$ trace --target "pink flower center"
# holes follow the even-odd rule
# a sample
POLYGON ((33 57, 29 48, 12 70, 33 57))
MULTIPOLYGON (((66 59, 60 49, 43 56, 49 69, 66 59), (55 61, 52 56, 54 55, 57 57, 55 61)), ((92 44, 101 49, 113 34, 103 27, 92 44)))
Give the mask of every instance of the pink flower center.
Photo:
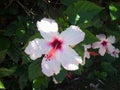
POLYGON ((117 55, 119 53, 115 51, 112 52, 113 55, 117 55))
POLYGON ((62 47, 62 43, 64 43, 60 40, 56 38, 48 45, 52 46, 53 49, 61 49, 62 47))
POLYGON ((57 49, 52 49, 48 52, 49 53, 45 55, 46 60, 50 60, 53 56, 54 57, 56 50, 57 49))
POLYGON ((50 60, 53 56, 54 57, 57 50, 61 50, 62 49, 62 45, 63 41, 62 41, 57 38, 56 38, 51 42, 48 44, 53 48, 48 52, 49 53, 45 55, 46 60, 50 60))
POLYGON ((103 41, 101 44, 104 46, 107 46, 107 41, 103 41))

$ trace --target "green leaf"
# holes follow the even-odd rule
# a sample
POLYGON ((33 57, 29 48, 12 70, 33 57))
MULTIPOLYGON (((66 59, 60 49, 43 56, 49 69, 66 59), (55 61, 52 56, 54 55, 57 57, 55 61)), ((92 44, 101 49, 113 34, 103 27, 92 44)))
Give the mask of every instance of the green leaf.
POLYGON ((92 72, 90 72, 87 77, 88 79, 93 80, 95 79, 94 73, 92 72))
POLYGON ((0 63, 3 61, 7 52, 7 50, 4 50, 0 51, 0 63))
POLYGON ((21 47, 15 44, 11 44, 11 46, 8 50, 8 54, 12 60, 16 63, 18 63, 18 62, 22 56, 22 50, 19 48, 21 47))
POLYGON ((4 34, 6 36, 11 36, 15 35, 18 28, 19 27, 22 25, 17 21, 13 21, 15 22, 12 22, 8 25, 6 30, 4 34))
POLYGON ((0 68, 0 78, 3 77, 12 75, 16 70, 16 67, 13 67, 9 69, 7 68, 2 67, 4 68, 0 68))
POLYGON ((33 86, 35 90, 41 89, 43 86, 46 88, 48 87, 49 81, 50 79, 45 76, 41 76, 33 80, 33 86), (44 83, 43 84, 43 82, 44 82, 44 83))
POLYGON ((0 64, 4 59, 6 55, 7 51, 8 47, 9 49, 10 43, 10 42, 7 38, 0 36, 0 64))
POLYGON ((112 74, 117 72, 116 68, 115 68, 110 64, 112 63, 106 62, 102 62, 101 65, 104 70, 105 71, 112 74))
POLYGON ((62 83, 62 82, 66 76, 67 72, 66 70, 62 69, 61 69, 60 73, 57 75, 55 75, 55 78, 58 83, 62 83))
POLYGON ((62 4, 69 6, 70 5, 79 0, 60 0, 62 4))
POLYGON ((27 73, 28 69, 28 66, 30 65, 26 64, 27 65, 23 64, 19 66, 18 66, 16 71, 14 75, 18 77, 18 80, 17 81, 21 90, 23 90, 23 88, 25 88, 28 83, 29 79, 28 78, 28 71, 27 73))
POLYGON ((84 70, 83 66, 79 65, 79 69, 74 71, 73 74, 75 71, 76 74, 81 75, 84 70))
POLYGON ((115 36, 116 40, 116 42, 120 40, 120 36, 119 38, 120 33, 119 35, 120 31, 118 25, 115 23, 110 23, 108 24, 107 24, 106 28, 106 32, 108 36, 113 35, 115 36))
POLYGON ((0 89, 5 89, 5 87, 3 83, 2 82, 1 80, 0 83, 0 89))
POLYGON ((120 3, 112 3, 109 5, 110 15, 112 20, 116 20, 116 19, 120 18, 120 3))
POLYGON ((42 37, 39 32, 37 33, 36 33, 29 38, 29 42, 30 41, 36 38, 42 38, 42 37))
POLYGON ((97 37, 88 30, 83 30, 85 33, 85 38, 83 42, 82 43, 86 45, 88 44, 92 44, 94 42, 98 41, 98 38, 95 38, 97 37))
POLYGON ((27 56, 24 52, 22 55, 22 61, 23 59, 22 64, 27 64, 31 62, 31 60, 28 56, 28 54, 27 56))
POLYGON ((92 67, 90 66, 93 65, 94 60, 93 60, 89 59, 91 60, 86 60, 85 67, 90 68, 88 67, 92 67))
POLYGON ((115 62, 115 57, 113 57, 109 54, 105 54, 103 58, 102 56, 100 59, 107 62, 111 63, 115 62))
POLYGON ((81 24, 80 23, 80 27, 85 29, 94 25, 95 24, 91 21, 87 21, 85 22, 81 24))
POLYGON ((19 83, 21 90, 27 85, 27 81, 28 81, 27 77, 23 74, 22 75, 19 79, 19 83))
POLYGON ((39 59, 34 61, 29 65, 28 72, 30 81, 31 80, 32 80, 38 77, 42 74, 41 69, 41 59, 39 59))
POLYGON ((65 29, 69 27, 68 23, 63 19, 65 18, 58 18, 57 20, 57 24, 58 23, 60 27, 59 28, 59 32, 61 32, 65 30, 65 29))
POLYGON ((103 8, 91 2, 87 1, 79 1, 75 3, 74 4, 74 5, 69 6, 65 12, 65 14, 67 14, 69 22, 72 24, 85 23, 83 22, 89 21, 94 18, 94 16, 98 14, 103 8))
POLYGON ((10 42, 7 38, 0 36, 0 51, 3 50, 5 50, 9 48, 10 44, 10 42))
POLYGON ((94 70, 94 74, 96 78, 102 79, 105 80, 107 75, 107 73, 102 71, 94 70))
POLYGON ((77 53, 81 56, 83 57, 84 55, 84 48, 81 43, 77 45, 74 47, 74 48, 77 53))

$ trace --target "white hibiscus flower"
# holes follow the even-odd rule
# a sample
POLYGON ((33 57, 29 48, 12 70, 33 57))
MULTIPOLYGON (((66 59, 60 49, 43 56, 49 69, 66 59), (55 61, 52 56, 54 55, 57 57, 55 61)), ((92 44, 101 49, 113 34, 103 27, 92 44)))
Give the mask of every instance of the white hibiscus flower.
POLYGON ((44 18, 40 21, 37 21, 37 27, 41 34, 44 39, 37 39, 39 38, 32 40, 34 41, 29 42, 28 46, 26 47, 25 52, 26 53, 29 55, 32 60, 34 60, 40 57, 44 54, 46 54, 45 55, 42 61, 42 72, 49 77, 50 76, 55 75, 53 74, 58 74, 60 71, 61 65, 67 70, 76 70, 78 69, 78 65, 82 63, 82 58, 69 46, 74 46, 79 43, 83 41, 85 36, 85 34, 79 27, 72 25, 60 34, 59 35, 58 29, 58 25, 55 21, 51 19, 44 18))

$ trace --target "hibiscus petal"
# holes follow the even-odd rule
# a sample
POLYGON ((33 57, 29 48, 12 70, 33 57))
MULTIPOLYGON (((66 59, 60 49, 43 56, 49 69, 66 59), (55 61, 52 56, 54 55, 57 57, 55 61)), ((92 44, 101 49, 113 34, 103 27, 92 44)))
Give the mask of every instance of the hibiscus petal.
POLYGON ((85 51, 84 56, 85 58, 89 59, 90 57, 90 53, 87 51, 85 51))
POLYGON ((104 56, 105 52, 106 52, 106 48, 105 48, 101 46, 99 50, 99 54, 102 56, 104 56))
POLYGON ((45 40, 43 39, 37 39, 39 38, 35 39, 34 40, 29 42, 28 46, 25 48, 25 53, 31 56, 29 57, 33 60, 37 59, 37 58, 41 57, 42 54, 46 53, 49 49, 49 48, 45 40))
POLYGON ((42 71, 45 75, 49 77, 54 75, 55 73, 57 75, 60 71, 60 64, 55 58, 48 60, 45 59, 47 58, 43 58, 42 63, 42 71))
POLYGON ((64 42, 65 44, 73 46, 83 41, 85 36, 85 33, 77 26, 71 25, 71 26, 61 33, 60 36, 61 39, 65 41, 64 42))
POLYGON ((107 39, 109 43, 113 43, 111 44, 115 43, 115 36, 109 36, 107 39))
POLYGON ((119 49, 115 49, 113 52, 109 52, 107 53, 114 57, 119 58, 120 49, 119 51, 119 49))
POLYGON ((99 43, 101 42, 96 42, 92 44, 92 48, 95 48, 93 49, 98 48, 99 48, 101 44, 99 43))
POLYGON ((101 40, 107 39, 105 38, 107 37, 103 34, 98 34, 100 35, 96 35, 97 38, 101 40))
POLYGON ((110 45, 107 46, 107 50, 108 48, 107 52, 110 53, 114 52, 115 48, 114 46, 110 44, 110 45))
POLYGON ((44 18, 40 21, 37 21, 37 27, 43 37, 47 40, 51 40, 53 38, 58 36, 58 25, 55 21, 51 19, 44 18))
POLYGON ((58 55, 60 56, 58 56, 63 67, 67 70, 77 70, 78 68, 78 64, 81 63, 82 63, 82 58, 78 56, 78 55, 72 48, 65 46, 67 47, 64 47, 62 51, 60 51, 58 55))
POLYGON ((115 49, 114 53, 115 51, 115 53, 114 57, 119 58, 120 49, 119 51, 119 49, 115 49))
POLYGON ((91 46, 89 43, 88 45, 84 45, 84 49, 86 50, 92 47, 91 46))
POLYGON ((84 45, 84 52, 85 50, 84 54, 84 58, 85 58, 89 59, 90 57, 90 53, 88 51, 89 48, 91 48, 91 45, 89 43, 88 45, 84 45))

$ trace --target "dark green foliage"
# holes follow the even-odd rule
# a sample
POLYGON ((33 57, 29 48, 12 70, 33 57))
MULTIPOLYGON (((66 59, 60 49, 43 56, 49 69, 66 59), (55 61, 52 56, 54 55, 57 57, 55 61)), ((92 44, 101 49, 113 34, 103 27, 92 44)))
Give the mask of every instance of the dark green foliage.
MULTIPOLYGON (((106 36, 113 35, 117 38, 114 46, 120 49, 120 1, 118 0, 0 0, 0 89, 13 90, 60 90, 98 90, 93 87, 89 87, 91 83, 95 85, 99 84, 98 89, 103 90, 119 90, 120 82, 120 58, 117 59, 107 54, 104 56, 97 55, 93 55, 90 59, 86 59, 86 62, 84 66, 79 65, 79 70, 73 71, 67 71, 62 68, 61 72, 57 75, 53 76, 58 82, 60 84, 55 85, 52 81, 53 77, 47 77, 42 73, 41 66, 42 57, 34 61, 31 60, 28 55, 25 54, 24 50, 30 41, 36 38, 42 38, 36 27, 36 22, 44 17, 55 19, 59 26, 59 32, 63 31, 72 24, 79 26, 86 34, 85 36, 85 40, 81 43, 75 46, 74 48, 80 56, 84 57, 84 45, 88 44, 92 44, 94 42, 98 41, 95 34, 100 34, 102 33, 108 35, 106 36)), ((90 51, 97 51, 97 49, 95 50, 90 49, 90 51)))

